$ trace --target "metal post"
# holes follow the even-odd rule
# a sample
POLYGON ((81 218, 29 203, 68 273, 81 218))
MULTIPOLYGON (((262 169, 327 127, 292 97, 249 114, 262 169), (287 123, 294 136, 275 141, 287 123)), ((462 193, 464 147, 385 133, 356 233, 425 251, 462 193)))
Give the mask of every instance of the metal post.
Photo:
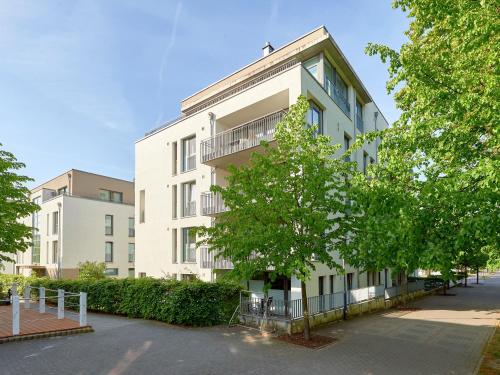
POLYGON ((11 290, 12 296, 17 295, 18 295, 17 290, 17 285, 18 287, 17 283, 12 283, 11 290))
POLYGON ((63 319, 64 317, 64 290, 60 289, 58 289, 58 319, 63 319))
POLYGON ((45 287, 40 287, 39 290, 39 313, 45 313, 45 287))
POLYGON ((346 320, 347 320, 347 285, 345 265, 345 261, 343 258, 342 263, 343 263, 344 275, 343 279, 344 283, 344 291, 343 298, 344 302, 343 307, 343 319, 346 320))
POLYGON ((19 297, 16 292, 16 294, 13 294, 12 299, 12 334, 15 335, 19 335, 20 331, 20 320, 19 301, 19 297))
POLYGON ((83 292, 80 292, 79 314, 80 320, 80 327, 86 326, 87 324, 87 293, 83 292))
POLYGON ((30 304, 31 288, 30 286, 26 286, 24 289, 24 307, 25 309, 29 309, 30 308, 30 304))

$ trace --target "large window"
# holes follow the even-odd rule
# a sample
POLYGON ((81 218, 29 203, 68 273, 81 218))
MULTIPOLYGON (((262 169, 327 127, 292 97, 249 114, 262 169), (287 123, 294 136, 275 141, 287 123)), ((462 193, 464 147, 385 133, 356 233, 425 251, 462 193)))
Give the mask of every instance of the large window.
POLYGON ((191 136, 193 137, 187 138, 182 140, 182 170, 183 172, 191 170, 196 168, 196 136, 191 136))
POLYGON ((133 243, 129 243, 128 246, 128 262, 131 263, 135 262, 135 244, 133 243))
POLYGON ((303 63, 305 69, 307 69, 317 80, 318 78, 318 72, 319 56, 316 56, 303 63))
POLYGON ((183 251, 183 262, 196 262, 196 237, 193 228, 182 228, 183 251))
POLYGON ((177 237, 178 233, 177 229, 175 228, 173 229, 172 230, 172 263, 177 263, 178 241, 177 237))
MULTIPOLYGON (((348 135, 344 133, 344 151, 346 152, 348 151, 350 147, 350 143, 351 139, 348 135)), ((350 162, 350 155, 346 155, 344 159, 346 162, 350 162)))
POLYGON ((350 106, 348 100, 348 92, 347 85, 337 72, 335 68, 325 59, 324 70, 324 86, 326 90, 330 96, 343 111, 347 114, 350 112, 350 106))
POLYGON ((118 268, 106 268, 105 273, 106 276, 118 276, 118 268))
POLYGON ((313 125, 317 126, 317 133, 319 134, 323 134, 323 120, 322 111, 315 103, 311 102, 310 101, 310 106, 306 116, 307 116, 306 121, 309 126, 313 126, 313 125))
POLYGON ((52 234, 58 234, 59 228, 59 215, 58 211, 54 211, 52 217, 53 215, 52 222, 52 234))
POLYGON ((67 193, 67 186, 65 186, 63 187, 58 189, 57 191, 57 195, 66 195, 67 193))
POLYGON ((139 208, 140 212, 139 213, 139 221, 140 223, 144 223, 145 221, 145 190, 141 190, 139 196, 140 194, 139 201, 139 208))
POLYGON ((105 215, 105 235, 113 235, 113 215, 105 215))
POLYGON ((113 242, 106 242, 105 245, 105 262, 113 262, 113 242))
POLYGON ((355 115, 356 127, 360 133, 363 133, 364 131, 363 115, 362 104, 358 101, 360 100, 356 100, 356 106, 355 115))
POLYGON ((178 151, 177 142, 173 142, 172 145, 172 174, 175 175, 177 174, 178 162, 178 151))
POLYGON ((178 207, 177 209, 178 204, 177 199, 177 185, 173 185, 172 188, 172 218, 175 219, 177 218, 177 213, 178 207))
POLYGON ((129 217, 128 220, 128 236, 131 237, 135 237, 135 218, 133 217, 129 217))
POLYGON ((196 192, 196 185, 195 180, 191 182, 183 183, 182 186, 182 213, 183 217, 196 215, 196 198, 195 200, 196 192))
POLYGON ((57 264, 58 262, 58 241, 53 241, 52 244, 52 264, 57 264))

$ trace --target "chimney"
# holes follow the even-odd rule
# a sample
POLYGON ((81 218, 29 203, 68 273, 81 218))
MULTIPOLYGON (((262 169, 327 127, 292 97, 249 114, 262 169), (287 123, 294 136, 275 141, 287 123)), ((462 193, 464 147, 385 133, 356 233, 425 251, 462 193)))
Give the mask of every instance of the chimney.
POLYGON ((262 48, 264 57, 268 55, 274 51, 274 49, 270 43, 271 42, 266 42, 265 46, 262 48))

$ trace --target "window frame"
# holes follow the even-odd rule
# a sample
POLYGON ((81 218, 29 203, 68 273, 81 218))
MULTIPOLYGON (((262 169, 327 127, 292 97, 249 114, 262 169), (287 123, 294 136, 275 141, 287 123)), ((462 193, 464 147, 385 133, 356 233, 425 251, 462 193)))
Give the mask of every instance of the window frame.
POLYGON ((184 227, 186 228, 182 228, 182 263, 196 263, 196 234, 194 234, 194 241, 189 243, 189 239, 191 235, 190 231, 191 231, 195 228, 193 227, 184 227), (194 254, 194 257, 190 257, 191 253, 190 255, 191 250, 194 254), (190 246, 194 246, 193 250, 190 246))
POLYGON ((127 252, 128 250, 127 256, 128 254, 128 263, 135 263, 135 243, 128 243, 127 252), (131 254, 131 250, 132 248, 132 252, 131 254))
POLYGON ((181 154, 182 158, 181 165, 181 171, 182 173, 194 170, 196 169, 196 134, 186 137, 181 140, 181 154), (191 166, 189 165, 190 157, 193 161, 191 166), (190 152, 193 151, 193 153, 190 152))
POLYGON ((113 215, 109 214, 105 214, 105 235, 108 236, 113 236, 114 228, 114 219, 113 215), (110 226, 108 226, 107 220, 109 219, 110 217, 110 226), (108 230, 109 227, 109 232, 108 230))
POLYGON ((106 241, 105 244, 105 263, 113 263, 114 259, 114 246, 112 241, 106 241), (110 260, 108 260, 108 245, 110 245, 110 260))

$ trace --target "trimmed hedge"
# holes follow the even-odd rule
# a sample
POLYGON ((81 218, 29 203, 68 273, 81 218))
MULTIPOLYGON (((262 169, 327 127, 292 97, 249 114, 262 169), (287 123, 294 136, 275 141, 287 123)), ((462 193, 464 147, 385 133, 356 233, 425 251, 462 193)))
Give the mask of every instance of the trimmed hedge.
MULTIPOLYGON (((238 284, 227 282, 180 281, 148 278, 130 279, 78 280, 54 280, 43 278, 26 278, 22 285, 43 286, 49 289, 63 289, 69 292, 87 292, 87 306, 89 311, 123 315, 133 318, 141 318, 161 321, 173 324, 196 326, 209 326, 228 322, 239 301, 239 293, 242 288, 238 284)), ((11 282, 3 279, 5 275, 0 275, 0 282, 11 282)), ((20 278, 15 281, 20 282, 20 278)))

